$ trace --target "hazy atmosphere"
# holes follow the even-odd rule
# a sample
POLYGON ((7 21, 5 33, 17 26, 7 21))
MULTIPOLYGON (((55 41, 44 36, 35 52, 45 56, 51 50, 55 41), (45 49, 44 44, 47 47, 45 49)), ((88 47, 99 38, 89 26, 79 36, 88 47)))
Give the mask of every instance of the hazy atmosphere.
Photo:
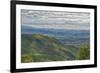
POLYGON ((86 13, 82 12, 78 13, 80 12, 66 12, 62 11, 64 12, 57 11, 59 12, 55 11, 46 11, 32 10, 23 10, 22 8, 21 12, 22 20, 22 25, 27 26, 29 26, 39 28, 47 28, 62 29, 76 29, 85 30, 89 30, 90 24, 90 14, 85 12, 86 13))
POLYGON ((60 61, 77 60, 85 60, 90 59, 90 13, 82 12, 76 12, 58 11, 54 11, 32 10, 28 10, 22 9, 21 12, 21 61, 22 63, 37 62, 43 62, 60 61))

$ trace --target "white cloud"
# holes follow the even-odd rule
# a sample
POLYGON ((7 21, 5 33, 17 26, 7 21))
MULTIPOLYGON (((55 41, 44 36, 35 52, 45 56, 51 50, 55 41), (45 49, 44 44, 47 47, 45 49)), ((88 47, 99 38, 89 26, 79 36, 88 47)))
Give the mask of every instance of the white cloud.
POLYGON ((78 13, 80 12, 64 12, 58 11, 60 12, 54 11, 42 11, 34 10, 36 11, 32 10, 21 10, 22 21, 22 25, 25 25, 37 28, 48 28, 63 29, 84 29, 88 30, 90 26, 90 14, 88 13, 82 12, 78 13))

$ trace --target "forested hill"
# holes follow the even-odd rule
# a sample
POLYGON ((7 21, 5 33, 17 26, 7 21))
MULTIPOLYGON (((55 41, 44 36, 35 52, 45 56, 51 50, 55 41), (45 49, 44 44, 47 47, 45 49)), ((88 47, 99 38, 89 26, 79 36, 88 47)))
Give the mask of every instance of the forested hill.
POLYGON ((48 61, 60 61, 64 60, 62 61, 72 59, 75 57, 68 48, 65 48, 67 47, 60 42, 58 41, 60 40, 58 40, 53 37, 49 37, 45 35, 37 34, 30 35, 24 34, 22 34, 22 38, 21 42, 22 48, 21 46, 22 50, 22 62, 33 62, 31 61, 35 62, 48 61))

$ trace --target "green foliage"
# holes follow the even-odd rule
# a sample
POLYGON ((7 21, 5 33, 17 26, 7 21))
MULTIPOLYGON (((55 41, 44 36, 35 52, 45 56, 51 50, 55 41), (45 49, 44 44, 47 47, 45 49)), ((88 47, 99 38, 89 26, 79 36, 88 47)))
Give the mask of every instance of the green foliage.
POLYGON ((21 58, 21 62, 25 63, 32 62, 32 56, 30 55, 22 55, 21 58))
POLYGON ((78 53, 77 58, 79 60, 83 60, 91 58, 90 57, 90 46, 88 45, 83 45, 79 47, 81 48, 80 49, 78 53))
POLYGON ((34 35, 28 34, 22 34, 21 39, 21 61, 22 63, 35 62, 41 62, 56 61, 63 61, 70 60, 81 59, 85 59, 89 58, 89 49, 87 48, 90 48, 84 45, 85 46, 81 46, 80 50, 77 56, 77 57, 76 59, 76 55, 79 49, 77 46, 73 45, 66 45, 62 44, 59 40, 53 37, 50 37, 46 35, 38 34, 32 34, 34 35))

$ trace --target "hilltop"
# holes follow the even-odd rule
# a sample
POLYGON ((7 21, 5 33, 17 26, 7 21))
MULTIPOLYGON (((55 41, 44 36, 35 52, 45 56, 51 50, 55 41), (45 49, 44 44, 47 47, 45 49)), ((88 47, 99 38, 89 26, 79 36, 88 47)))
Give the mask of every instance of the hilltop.
POLYGON ((53 37, 50 37, 46 35, 38 34, 32 34, 34 35, 30 34, 32 35, 22 34, 22 38, 21 42, 22 48, 21 46, 22 50, 22 53, 21 51, 22 56, 22 60, 20 61, 25 62, 42 62, 47 61, 45 62, 50 61, 62 61, 72 59, 74 58, 74 54, 72 52, 71 54, 71 50, 69 49, 68 49, 69 47, 73 47, 71 46, 68 47, 68 48, 67 47, 60 42, 60 41, 53 37))

